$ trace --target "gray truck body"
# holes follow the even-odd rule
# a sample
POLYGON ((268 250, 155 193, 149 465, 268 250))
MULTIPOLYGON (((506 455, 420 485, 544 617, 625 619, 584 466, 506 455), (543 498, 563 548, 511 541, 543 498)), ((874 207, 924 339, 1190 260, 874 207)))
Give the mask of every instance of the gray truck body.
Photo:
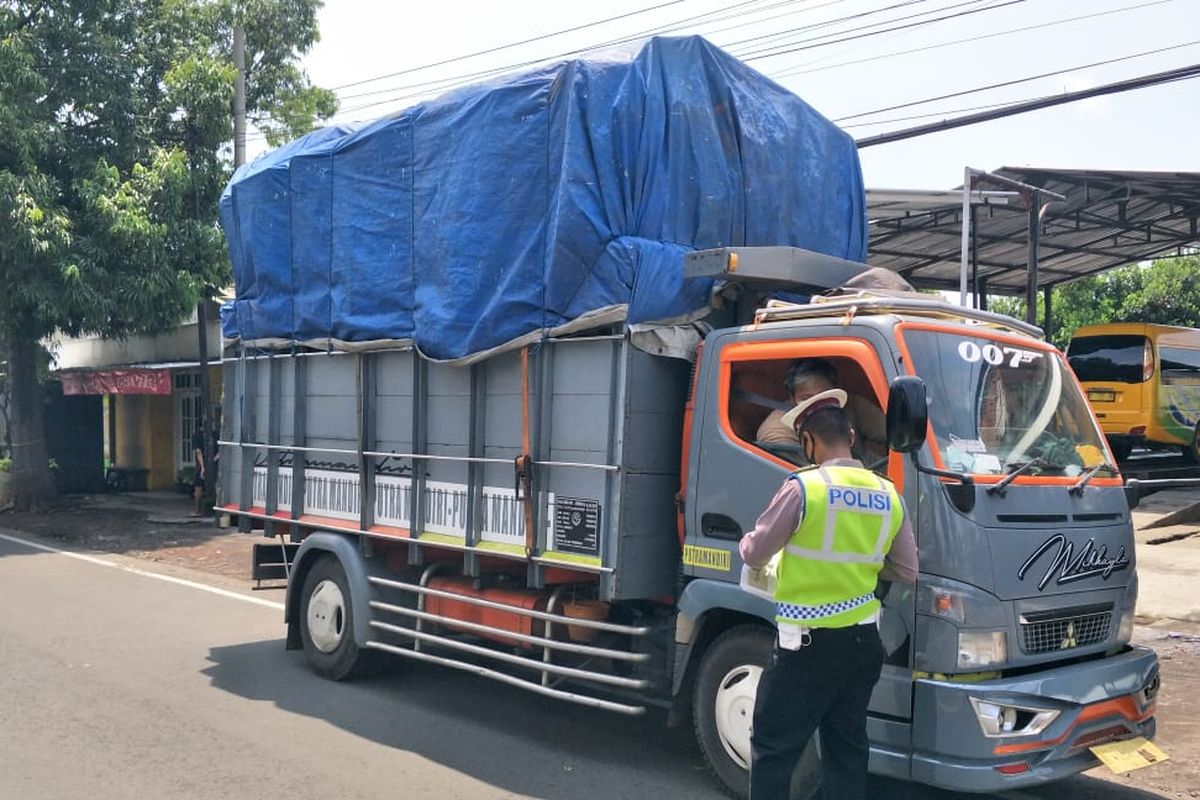
MULTIPOLYGON (((737 434, 728 422, 741 351, 765 347, 775 361, 822 353, 793 346, 814 344, 851 361, 859 353, 879 405, 881 387, 910 371, 897 326, 936 324, 945 336, 975 337, 1004 325, 935 301, 880 301, 761 315, 753 324, 712 330, 695 365, 638 348, 624 330, 555 340, 467 365, 428 362, 409 349, 344 353, 231 353, 227 359, 221 481, 224 509, 301 544, 291 561, 287 618, 292 645, 300 643, 306 573, 322 554, 338 559, 348 578, 355 644, 481 674, 566 700, 631 714, 652 706, 683 708, 709 646, 734 627, 773 625, 774 605, 739 588, 738 542, 789 472, 785 463, 737 434), (454 626, 466 607, 529 619, 521 657, 485 617, 454 626), (596 639, 565 634, 567 597, 586 596, 605 610, 592 624, 596 639), (533 475, 523 480, 513 463, 528 453, 533 475), (444 602, 459 591, 474 598, 450 612, 444 602), (605 656, 588 660, 576 647, 603 649, 605 656), (529 597, 522 611, 502 597, 529 597)), ((1103 480, 1076 493, 1063 483, 1018 479, 1001 494, 917 470, 934 466, 928 442, 912 460, 893 453, 887 471, 901 488, 919 544, 920 576, 916 587, 886 586, 880 630, 889 656, 870 705, 871 770, 962 791, 989 791, 1051 780, 1095 765, 1087 745, 1137 735, 1154 736, 1155 654, 1127 642, 1137 590, 1130 508, 1120 487, 1103 480), (1036 734, 986 734, 980 702, 1016 709, 1014 726, 1041 710, 1057 712, 1036 734), (1008 643, 1003 662, 964 670, 959 642, 963 632, 987 631, 1008 643), (955 598, 958 620, 933 612, 941 594, 955 598)), ((1036 341, 1014 323, 1002 333, 1012 341, 1036 341)))

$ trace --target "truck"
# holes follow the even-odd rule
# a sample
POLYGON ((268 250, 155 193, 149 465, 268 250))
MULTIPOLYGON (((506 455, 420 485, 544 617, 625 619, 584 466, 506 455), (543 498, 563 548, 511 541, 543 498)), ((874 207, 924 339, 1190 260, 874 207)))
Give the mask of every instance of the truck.
MULTIPOLYGON (((774 646, 772 601, 741 587, 738 542, 795 466, 789 447, 758 442, 756 429, 772 409, 788 405, 784 374, 799 359, 822 358, 836 370, 838 385, 886 420, 886 453, 864 463, 897 485, 918 541, 920 568, 916 585, 879 585, 886 663, 869 705, 870 770, 966 793, 1001 790, 1054 780, 1097 765, 1090 746, 1154 733, 1159 674, 1155 653, 1131 643, 1137 587, 1130 503, 1114 460, 1065 358, 1030 325, 921 294, 836 290, 866 269, 862 189, 853 142, 782 90, 700 40, 653 40, 630 60, 567 64, 422 107, 366 130, 323 132, 234 177, 221 208, 237 279, 237 299, 222 312, 225 336, 220 508, 271 537, 256 548, 256 577, 285 576, 287 641, 324 677, 349 680, 383 657, 440 665, 563 701, 628 716, 663 711, 671 723, 691 722, 703 756, 726 791, 746 796, 755 688, 774 646), (522 178, 530 118, 552 132, 528 148, 538 162, 562 159, 544 178, 522 178), (782 147, 811 155, 802 182, 761 154, 782 147), (485 182, 462 154, 509 153, 485 182), (566 156, 582 130, 592 181, 566 156), (500 96, 522 109, 494 126, 500 96), (640 127, 628 137, 617 132, 631 107, 640 127), (737 219, 733 236, 703 221, 737 219), (597 106, 617 122, 600 136, 597 106)), ((816 736, 796 772, 794 796, 810 794, 819 776, 820 742, 816 736)))

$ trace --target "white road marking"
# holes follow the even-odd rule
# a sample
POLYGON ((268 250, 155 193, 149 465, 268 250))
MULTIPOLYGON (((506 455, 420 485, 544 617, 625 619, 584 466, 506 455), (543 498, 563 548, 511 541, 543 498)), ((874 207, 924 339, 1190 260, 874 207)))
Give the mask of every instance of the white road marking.
POLYGON ((68 557, 96 565, 111 568, 154 579, 269 608, 280 611, 284 610, 284 604, 277 602, 247 595, 202 583, 125 565, 97 557, 56 548, 23 539, 4 533, 0 533, 0 539, 31 548, 68 557))

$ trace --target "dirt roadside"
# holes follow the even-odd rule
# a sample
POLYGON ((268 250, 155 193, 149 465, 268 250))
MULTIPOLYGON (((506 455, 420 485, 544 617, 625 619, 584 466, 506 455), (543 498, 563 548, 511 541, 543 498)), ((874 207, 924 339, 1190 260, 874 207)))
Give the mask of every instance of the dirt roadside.
MULTIPOLYGON (((193 570, 243 582, 249 589, 252 545, 265 541, 260 532, 246 534, 218 527, 215 519, 191 519, 188 498, 175 494, 71 497, 46 514, 0 513, 0 528, 28 534, 75 549, 120 554, 150 562, 193 570)), ((1200 798, 1200 622, 1164 618, 1136 627, 1134 642, 1153 648, 1159 654, 1162 682, 1158 703, 1158 744, 1171 757, 1168 762, 1124 775, 1112 775, 1105 767, 1089 771, 1088 776, 1125 787, 1130 791, 1171 798, 1200 798)), ((1113 791, 1116 796, 1128 797, 1133 795, 1113 791)), ((1106 796, 1101 789, 1094 796, 1106 796)))
POLYGON ((221 529, 214 518, 194 518, 190 516, 190 498, 165 492, 134 495, 69 496, 47 512, 40 514, 7 512, 0 514, 0 527, 30 534, 74 548, 126 555, 148 561, 184 567, 249 582, 253 544, 264 541, 260 532, 245 535, 229 528, 221 529))

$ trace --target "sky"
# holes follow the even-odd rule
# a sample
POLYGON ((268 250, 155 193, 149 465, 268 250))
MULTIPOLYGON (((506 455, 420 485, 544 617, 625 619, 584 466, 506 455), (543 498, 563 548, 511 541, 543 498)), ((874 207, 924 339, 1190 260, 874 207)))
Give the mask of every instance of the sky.
MULTIPOLYGON (((1063 93, 1200 62, 1200 0, 687 0, 610 0, 605 4, 545 0, 402 2, 386 0, 327 0, 319 16, 321 40, 302 60, 315 84, 336 90, 342 102, 337 122, 371 120, 435 95, 454 83, 475 80, 491 71, 541 60, 561 60, 563 54, 659 31, 676 35, 700 34, 772 77, 857 138, 955 116, 965 109, 1063 93), (1055 76, 864 117, 844 117, 1050 72, 1055 76), (1089 68, 1080 66, 1166 48, 1161 52, 1089 68)), ((949 188, 961 184, 964 166, 991 170, 1002 166, 1200 171, 1200 78, 1034 112, 988 123, 859 150, 868 188, 949 188)), ((251 159, 266 148, 262 138, 252 134, 248 144, 251 159)))

